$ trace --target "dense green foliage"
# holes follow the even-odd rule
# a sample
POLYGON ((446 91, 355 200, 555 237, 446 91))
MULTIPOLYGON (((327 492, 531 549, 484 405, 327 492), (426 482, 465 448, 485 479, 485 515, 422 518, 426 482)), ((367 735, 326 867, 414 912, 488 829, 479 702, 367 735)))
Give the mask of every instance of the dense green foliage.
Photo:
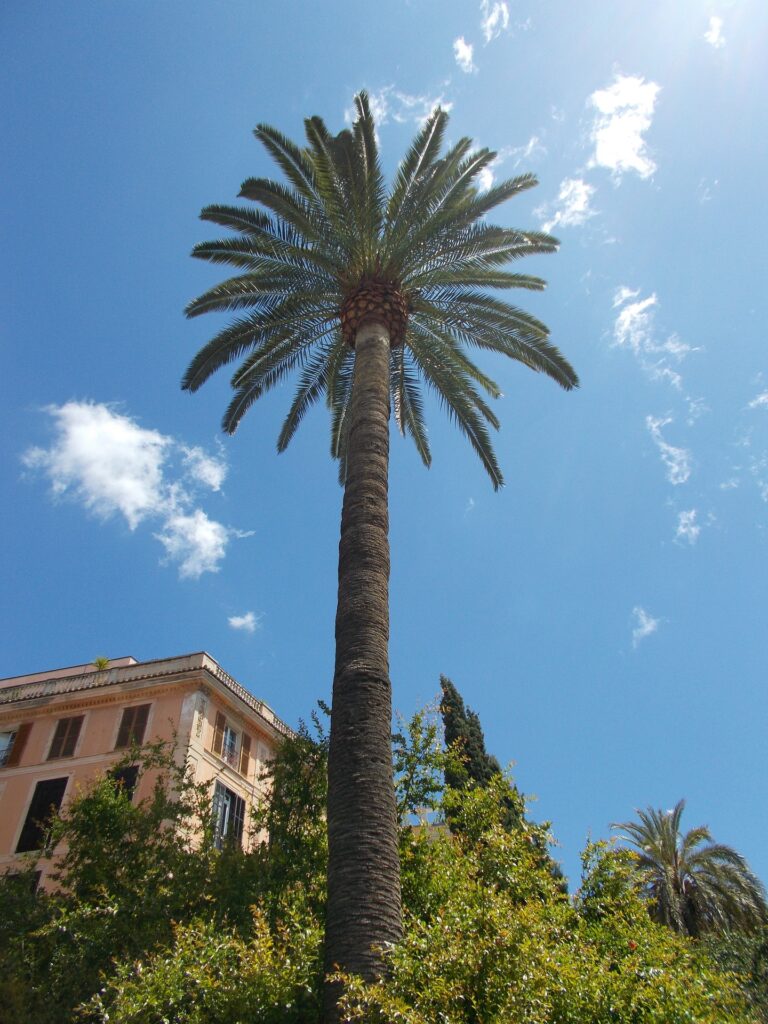
MULTIPOLYGON (((55 825, 52 841, 64 838, 70 846, 60 864, 62 886, 54 895, 34 895, 23 877, 0 880, 0 1004, 4 1024, 318 1024, 320 1016, 325 842, 323 815, 327 745, 319 726, 316 738, 305 728, 287 742, 270 770, 275 797, 264 806, 257 824, 272 829, 269 843, 254 842, 251 851, 215 850, 208 835, 196 849, 190 842, 190 829, 211 819, 206 798, 163 751, 151 750, 141 764, 156 780, 152 797, 136 806, 107 779, 78 797, 55 825)), ((374 985, 348 978, 344 1003, 348 1019, 383 1024, 630 1024, 743 1024, 766 1020, 765 950, 756 936, 742 942, 734 934, 716 946, 680 935, 651 919, 632 853, 599 842, 586 848, 581 887, 572 899, 565 895, 538 854, 547 833, 527 820, 511 831, 504 820, 511 781, 499 772, 484 787, 443 788, 446 757, 435 717, 423 711, 403 726, 395 741, 405 922, 403 943, 388 955, 390 976, 374 985), (428 810, 438 823, 411 827, 408 821, 428 810), (458 826, 454 832, 439 823, 448 812, 458 826)))

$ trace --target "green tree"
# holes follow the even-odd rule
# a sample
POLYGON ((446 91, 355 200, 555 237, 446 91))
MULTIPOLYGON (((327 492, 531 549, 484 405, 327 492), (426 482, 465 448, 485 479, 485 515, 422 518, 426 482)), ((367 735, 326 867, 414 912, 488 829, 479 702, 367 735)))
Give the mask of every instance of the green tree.
POLYGON ((494 776, 501 774, 501 767, 497 759, 486 751, 484 736, 478 715, 466 706, 460 693, 448 677, 440 675, 441 694, 440 711, 443 721, 446 747, 456 750, 460 755, 460 763, 448 764, 445 776, 446 785, 459 790, 468 785, 486 786, 494 776))
POLYGON ((300 371, 298 387, 277 441, 283 451, 309 408, 324 396, 331 413, 331 451, 339 460, 343 486, 328 794, 329 866, 325 963, 373 978, 380 973, 382 948, 399 940, 401 927, 397 826, 390 745, 388 472, 390 403, 400 432, 410 434, 427 466, 430 458, 419 379, 432 389, 476 451, 496 488, 503 482, 487 429, 499 423, 483 395, 499 397, 499 388, 465 353, 471 346, 500 353, 548 375, 568 390, 578 384, 574 370, 548 339, 548 329, 534 317, 488 293, 488 289, 542 289, 543 280, 501 268, 522 256, 556 251, 557 243, 550 235, 495 226, 484 219, 497 205, 537 184, 529 173, 480 191, 477 178, 496 156, 464 137, 443 152, 447 114, 437 108, 417 134, 387 192, 368 97, 358 94, 353 127, 333 136, 318 116, 305 121, 307 145, 300 148, 273 128, 261 124, 254 133, 286 177, 287 185, 259 177, 246 180, 240 194, 258 207, 208 206, 201 218, 237 232, 235 236, 198 245, 192 255, 242 271, 195 299, 186 310, 191 317, 210 311, 250 310, 219 332, 193 359, 182 386, 193 392, 224 364, 243 359, 231 380, 235 393, 222 421, 225 431, 233 432, 252 403, 296 368, 300 371))
MULTIPOLYGON (((440 681, 442 692, 440 710, 443 721, 446 747, 456 756, 446 759, 444 776, 446 785, 455 790, 476 787, 488 787, 492 781, 502 780, 503 774, 498 760, 486 751, 484 735, 478 714, 466 706, 461 695, 450 679, 441 674, 440 681)), ((534 845, 541 860, 563 891, 567 893, 567 883, 560 867, 549 854, 547 828, 533 827, 525 815, 525 800, 515 784, 505 780, 503 784, 506 788, 503 799, 505 809, 504 826, 509 829, 527 829, 530 840, 534 845)), ((460 820, 452 818, 450 800, 446 810, 448 823, 454 831, 461 827, 460 820)))
POLYGON ((762 926, 768 919, 765 890, 742 856, 729 846, 713 842, 708 828, 701 825, 683 833, 680 824, 686 801, 680 800, 672 810, 664 811, 652 808, 637 812, 639 820, 613 825, 636 850, 635 862, 652 915, 657 921, 678 932, 696 937, 709 932, 724 932, 732 930, 751 930, 762 926))
POLYGON ((763 1024, 768 1024, 768 925, 760 929, 752 932, 734 931, 707 934, 702 940, 702 946, 715 964, 723 971, 736 976, 740 979, 742 989, 755 1015, 755 1020, 763 1024))

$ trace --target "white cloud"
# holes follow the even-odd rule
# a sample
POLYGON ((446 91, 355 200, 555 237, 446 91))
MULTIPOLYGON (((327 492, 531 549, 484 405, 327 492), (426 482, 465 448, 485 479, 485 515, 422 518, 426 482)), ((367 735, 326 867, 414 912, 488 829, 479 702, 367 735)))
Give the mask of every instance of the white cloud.
POLYGON ((496 172, 501 165, 509 161, 512 165, 512 169, 516 169, 523 163, 535 157, 540 158, 546 154, 546 149, 538 136, 533 135, 524 146, 516 147, 501 147, 492 163, 483 169, 478 177, 478 184, 482 191, 486 191, 492 187, 496 177, 496 172))
POLYGON ((703 398, 699 397, 695 399, 689 396, 686 399, 688 410, 686 421, 687 425, 691 426, 703 415, 710 411, 703 398))
POLYGON ((139 426, 137 422, 106 404, 73 401, 46 409, 54 422, 55 437, 49 448, 30 448, 21 458, 26 467, 43 472, 48 478, 55 498, 70 497, 100 519, 121 515, 132 532, 146 520, 160 520, 161 528, 155 535, 165 547, 167 559, 178 563, 180 577, 196 577, 219 569, 229 539, 239 533, 209 518, 202 509, 194 507, 194 492, 199 484, 218 492, 228 471, 221 455, 213 456, 198 447, 185 446, 171 437, 139 426))
POLYGON ((662 418, 655 418, 649 415, 646 418, 646 426, 661 455, 662 460, 667 468, 667 480, 674 485, 679 485, 687 482, 691 473, 691 453, 686 449, 673 446, 664 440, 661 433, 662 428, 673 422, 672 417, 662 418))
POLYGON ((463 37, 458 37, 453 44, 454 55, 456 62, 461 70, 468 74, 477 71, 477 67, 473 62, 473 46, 467 42, 463 37))
POLYGON ((753 409, 761 407, 768 407, 768 389, 758 395, 748 403, 748 408, 753 409))
POLYGON ((722 18, 715 16, 711 16, 709 20, 709 26, 707 31, 704 35, 704 38, 713 48, 718 49, 725 46, 725 39, 722 34, 723 22, 722 18))
POLYGON ((239 616, 232 616, 228 618, 228 623, 231 628, 237 630, 241 630, 250 633, 254 633, 257 629, 261 628, 261 620, 262 616, 256 616, 254 612, 249 611, 244 614, 239 616))
POLYGON ((476 179, 478 188, 483 192, 487 192, 493 185, 495 178, 492 164, 483 168, 476 179))
POLYGON ((45 410, 54 418, 57 434, 56 439, 49 450, 34 448, 25 453, 23 460, 28 467, 40 469, 47 473, 55 496, 62 496, 69 491, 92 513, 105 519, 116 513, 122 514, 133 531, 144 518, 160 512, 165 501, 163 467, 172 440, 155 431, 142 428, 129 418, 115 412, 107 406, 82 402, 70 402, 58 407, 52 406, 45 410))
POLYGON ((165 548, 169 560, 178 563, 180 577, 185 578, 197 578, 205 572, 217 572, 225 555, 230 531, 220 523, 210 519, 202 509, 195 509, 191 514, 180 513, 169 515, 164 524, 163 530, 155 535, 165 548))
POLYGON ((219 491, 227 473, 228 468, 222 456, 211 456, 198 447, 184 448, 184 461, 191 476, 198 481, 215 491, 219 491))
POLYGON ((649 153, 643 135, 651 126, 656 100, 660 86, 653 82, 647 82, 640 76, 630 76, 617 74, 612 85, 591 94, 588 100, 597 111, 591 131, 591 136, 595 149, 588 166, 593 167, 598 166, 607 168, 618 178, 623 172, 634 171, 642 178, 648 178, 657 168, 649 153))
MULTIPOLYGON (((555 211, 542 223, 542 227, 545 232, 549 232, 558 226, 565 227, 580 226, 596 213, 590 206, 590 201, 596 190, 582 179, 571 179, 567 178, 562 181, 557 199, 553 205, 555 211)), ((540 217, 547 214, 547 207, 540 207, 534 212, 540 217)))
POLYGON ((534 158, 540 158, 546 155, 547 151, 539 136, 533 134, 524 146, 516 147, 506 147, 499 151, 498 162, 509 159, 513 159, 513 165, 516 169, 521 164, 534 158))
POLYGON ((697 194, 698 200, 702 205, 711 201, 713 197, 713 192, 719 185, 719 179, 714 179, 710 182, 707 178, 702 177, 699 182, 697 189, 697 194))
MULTIPOLYGON (((621 347, 629 347, 637 356, 653 345, 651 331, 652 311, 657 304, 657 297, 654 293, 645 299, 627 304, 617 315, 614 327, 614 344, 621 347)), ((613 308, 617 308, 630 298, 637 298, 640 290, 634 291, 623 285, 614 293, 613 308)))
MULTIPOLYGON (((391 120, 399 124, 414 123, 421 125, 438 106, 448 113, 452 108, 452 102, 446 101, 443 95, 433 96, 426 94, 417 95, 406 93, 396 89, 394 85, 389 85, 375 92, 369 92, 369 101, 374 120, 378 129, 391 120)), ((345 111, 344 118, 347 124, 351 124, 355 120, 356 110, 351 106, 345 111)))
POLYGON ((636 623, 632 631, 632 638, 633 648, 636 649, 640 642, 644 639, 657 631, 661 620, 651 617, 641 606, 635 606, 632 613, 636 623))
POLYGON ((639 298, 640 292, 623 285, 615 291, 612 306, 618 310, 613 329, 613 345, 630 349, 644 370, 652 380, 664 380, 677 390, 681 390, 683 381, 681 375, 670 363, 676 365, 682 362, 694 349, 673 333, 662 341, 657 339, 655 328, 655 315, 658 299, 655 293, 643 299, 639 298))
POLYGON ((491 2, 491 0, 481 0, 481 27, 486 43, 490 42, 508 28, 509 22, 509 8, 507 2, 491 2))
POLYGON ((678 515, 678 520, 675 538, 678 541, 686 541, 691 545, 695 544, 701 531, 701 527, 696 522, 698 512, 694 509, 685 511, 681 511, 678 515))

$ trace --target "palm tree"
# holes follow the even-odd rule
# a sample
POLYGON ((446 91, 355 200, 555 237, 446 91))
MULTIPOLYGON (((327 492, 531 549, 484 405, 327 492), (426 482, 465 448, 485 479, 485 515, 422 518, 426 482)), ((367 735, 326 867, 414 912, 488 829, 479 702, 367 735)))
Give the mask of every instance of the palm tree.
POLYGON ((638 850, 636 864, 644 891, 650 902, 650 913, 654 919, 680 933, 698 937, 704 933, 754 929, 768 921, 765 890, 744 859, 731 847, 713 842, 708 826, 698 826, 683 834, 679 824, 686 802, 681 799, 672 810, 649 809, 636 812, 640 821, 615 824, 611 827, 625 831, 624 838, 638 850))
POLYGON ((298 387, 277 441, 283 451, 309 408, 323 397, 331 413, 331 453, 339 462, 343 487, 328 797, 329 867, 325 963, 372 979, 381 973, 382 949, 398 940, 401 934, 398 846, 391 752, 391 698, 388 663, 389 610, 388 474, 390 405, 399 431, 412 437, 426 466, 431 460, 419 381, 431 389, 478 454, 496 489, 503 481, 487 428, 499 425, 483 394, 498 398, 500 389, 466 354, 471 346, 503 354, 551 377, 567 390, 578 384, 574 370, 548 339, 547 327, 486 289, 543 289, 543 280, 501 268, 526 255, 556 251, 557 241, 547 234, 493 226, 484 219, 495 206, 537 184, 529 173, 481 191, 475 183, 496 155, 462 138, 443 153, 447 114, 436 108, 415 137, 388 191, 385 186, 368 97, 359 93, 353 127, 333 136, 318 116, 305 121, 307 145, 301 148, 270 126, 259 125, 254 133, 284 174, 287 185, 259 177, 246 180, 240 194, 258 207, 208 206, 201 218, 235 231, 236 235, 196 246, 193 256, 235 266, 241 272, 193 301, 186 311, 190 317, 209 311, 248 310, 223 329, 195 356, 183 380, 183 388, 195 392, 219 367, 242 359, 232 378, 234 396, 223 418, 224 432, 233 433, 250 404, 294 370, 299 371, 298 387))

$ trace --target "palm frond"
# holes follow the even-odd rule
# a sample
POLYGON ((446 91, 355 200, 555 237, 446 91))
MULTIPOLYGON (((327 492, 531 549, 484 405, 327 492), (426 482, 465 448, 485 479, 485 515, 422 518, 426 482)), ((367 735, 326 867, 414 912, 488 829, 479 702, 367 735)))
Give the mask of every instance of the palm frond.
POLYGON ((697 936, 707 931, 724 932, 736 928, 749 930, 763 925, 768 919, 765 889, 750 869, 745 859, 731 847, 713 842, 708 828, 701 825, 682 834, 680 823, 685 804, 682 799, 669 811, 651 808, 637 812, 639 821, 627 822, 611 826, 622 831, 622 837, 638 849, 636 865, 650 903, 649 912, 661 923, 679 932, 697 936))
POLYGON ((449 368, 441 359, 437 358, 431 340, 416 328, 409 331, 409 345, 415 361, 428 384, 434 389, 440 403, 467 438, 480 459, 496 490, 503 485, 503 477, 481 414, 478 410, 484 405, 467 378, 449 368))
POLYGON ((233 232, 233 236, 201 242, 193 250, 194 257, 234 268, 238 274, 208 289, 187 306, 188 317, 212 311, 241 313, 196 354, 181 384, 194 391, 222 366, 239 361, 231 382, 235 393, 223 420, 226 431, 234 430, 247 409, 262 393, 296 371, 299 383, 278 439, 278 450, 284 450, 311 405, 324 397, 331 411, 331 451, 346 476, 347 414, 354 378, 354 352, 341 342, 340 323, 354 323, 357 303, 369 285, 373 294, 394 295, 395 308, 409 311, 404 342, 390 356, 390 400, 398 430, 412 438, 424 463, 431 461, 420 382, 431 388, 477 452, 496 488, 502 479, 488 430, 499 421, 483 395, 499 396, 499 386, 468 356, 469 349, 494 351, 550 376, 566 389, 579 384, 574 370, 550 340, 547 327, 530 314, 487 293, 489 289, 542 290, 545 281, 534 275, 511 272, 509 264, 525 256, 556 251, 557 241, 546 233, 513 229, 487 223, 485 216, 503 202, 537 184, 533 175, 524 174, 482 191, 477 184, 496 156, 464 137, 444 148, 448 115, 438 108, 426 119, 405 155, 387 193, 369 96, 363 91, 356 96, 353 125, 334 136, 319 116, 305 120, 306 144, 298 145, 272 126, 259 123, 253 133, 282 173, 282 182, 256 176, 243 182, 240 195, 255 207, 214 204, 203 209, 201 218, 233 232))
POLYGON ((314 206, 317 200, 315 182, 315 174, 312 162, 304 151, 276 129, 266 124, 259 124, 254 131, 255 136, 267 150, 297 191, 314 206))

